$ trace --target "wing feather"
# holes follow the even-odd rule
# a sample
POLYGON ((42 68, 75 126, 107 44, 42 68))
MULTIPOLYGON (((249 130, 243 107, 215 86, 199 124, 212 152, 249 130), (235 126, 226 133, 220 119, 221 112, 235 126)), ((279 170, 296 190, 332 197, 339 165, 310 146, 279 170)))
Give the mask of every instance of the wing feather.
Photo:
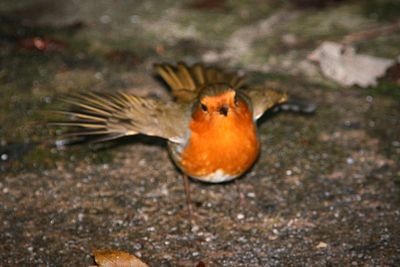
POLYGON ((165 102, 155 99, 144 98, 123 92, 111 94, 88 93, 71 96, 63 100, 72 106, 70 111, 58 111, 65 116, 69 116, 69 120, 52 123, 61 126, 78 127, 77 131, 70 134, 80 136, 91 135, 102 135, 99 140, 105 140, 114 139, 122 136, 140 134, 156 136, 167 139, 173 142, 181 142, 185 138, 189 114, 187 114, 189 110, 182 104, 171 102, 165 102))
POLYGON ((286 93, 273 90, 262 87, 252 87, 242 91, 250 98, 253 106, 253 117, 255 121, 262 116, 264 112, 273 107, 280 104, 284 103, 289 99, 286 93))

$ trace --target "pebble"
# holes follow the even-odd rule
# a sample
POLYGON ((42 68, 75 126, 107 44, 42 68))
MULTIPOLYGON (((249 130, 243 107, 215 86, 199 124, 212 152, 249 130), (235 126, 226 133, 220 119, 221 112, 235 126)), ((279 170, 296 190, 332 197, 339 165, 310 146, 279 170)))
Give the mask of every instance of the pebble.
POLYGON ((247 197, 251 198, 255 198, 256 196, 257 195, 253 192, 249 192, 248 194, 247 192, 247 197))
POLYGON ((193 225, 191 229, 191 231, 195 233, 196 232, 198 232, 200 228, 199 227, 198 225, 193 225))
POLYGON ((104 24, 109 24, 111 21, 111 17, 108 15, 102 15, 100 18, 100 22, 104 24))
POLYGON ((327 243, 323 242, 319 242, 319 244, 315 247, 318 248, 326 248, 328 246, 327 243))
POLYGON ((237 219, 241 220, 245 218, 244 214, 239 213, 238 215, 237 213, 237 219))
POLYGON ((354 159, 349 157, 349 158, 346 159, 346 163, 350 165, 352 165, 354 163, 354 159))

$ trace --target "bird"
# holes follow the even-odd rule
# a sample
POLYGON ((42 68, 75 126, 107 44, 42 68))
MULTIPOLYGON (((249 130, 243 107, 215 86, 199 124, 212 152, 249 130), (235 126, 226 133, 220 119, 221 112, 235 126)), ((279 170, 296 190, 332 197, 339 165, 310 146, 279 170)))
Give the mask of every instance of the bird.
POLYGON ((175 164, 183 172, 184 187, 189 214, 192 215, 192 208, 188 177, 208 183, 220 183, 230 181, 241 176, 253 166, 260 154, 260 141, 257 130, 257 120, 268 110, 281 104, 288 103, 288 93, 259 86, 248 86, 244 75, 214 66, 209 66, 199 63, 190 65, 183 62, 179 62, 175 64, 163 63, 153 65, 156 75, 164 81, 169 88, 173 99, 168 101, 155 98, 138 96, 127 92, 120 91, 108 93, 86 92, 70 95, 64 99, 71 107, 67 110, 58 111, 66 116, 66 120, 57 122, 57 125, 77 127, 79 130, 69 133, 76 136, 96 136, 98 141, 104 141, 137 134, 159 137, 166 140, 169 154, 175 164))

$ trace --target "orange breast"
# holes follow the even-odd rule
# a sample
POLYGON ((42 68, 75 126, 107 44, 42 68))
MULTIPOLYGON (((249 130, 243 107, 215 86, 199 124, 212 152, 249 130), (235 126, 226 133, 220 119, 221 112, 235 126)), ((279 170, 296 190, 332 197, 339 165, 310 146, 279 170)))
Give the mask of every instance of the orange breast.
POLYGON ((232 179, 242 174, 251 167, 258 155, 259 151, 259 142, 257 137, 256 126, 253 120, 252 114, 244 102, 240 102, 237 108, 231 112, 225 117, 217 114, 207 119, 202 116, 201 111, 198 111, 199 114, 194 114, 192 122, 190 124, 191 135, 188 142, 181 155, 179 165, 189 176, 205 181, 212 182, 219 182, 232 179))

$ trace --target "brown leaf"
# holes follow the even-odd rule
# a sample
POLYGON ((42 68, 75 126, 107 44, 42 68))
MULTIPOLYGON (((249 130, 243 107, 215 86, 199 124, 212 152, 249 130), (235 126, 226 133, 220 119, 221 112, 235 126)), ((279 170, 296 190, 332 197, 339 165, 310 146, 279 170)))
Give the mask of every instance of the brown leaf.
POLYGON ((99 267, 149 267, 146 263, 142 262, 139 258, 133 255, 126 252, 121 251, 109 250, 97 250, 92 254, 94 254, 94 258, 96 263, 99 267))
POLYGON ((29 38, 23 39, 18 42, 18 44, 21 48, 29 50, 36 50, 44 52, 60 52, 64 50, 67 46, 67 44, 61 41, 54 39, 50 38, 34 37, 33 38, 29 38))
POLYGON ((400 85, 400 58, 399 56, 398 62, 387 70, 386 75, 382 78, 382 82, 383 81, 400 85))
POLYGON ((356 53, 355 49, 350 46, 346 46, 339 43, 325 41, 315 50, 308 56, 310 60, 318 62, 321 68, 322 73, 327 77, 335 81, 344 86, 351 86, 356 85, 363 87, 373 86, 377 85, 377 79, 384 76, 387 70, 396 63, 395 60, 370 56, 356 53))

